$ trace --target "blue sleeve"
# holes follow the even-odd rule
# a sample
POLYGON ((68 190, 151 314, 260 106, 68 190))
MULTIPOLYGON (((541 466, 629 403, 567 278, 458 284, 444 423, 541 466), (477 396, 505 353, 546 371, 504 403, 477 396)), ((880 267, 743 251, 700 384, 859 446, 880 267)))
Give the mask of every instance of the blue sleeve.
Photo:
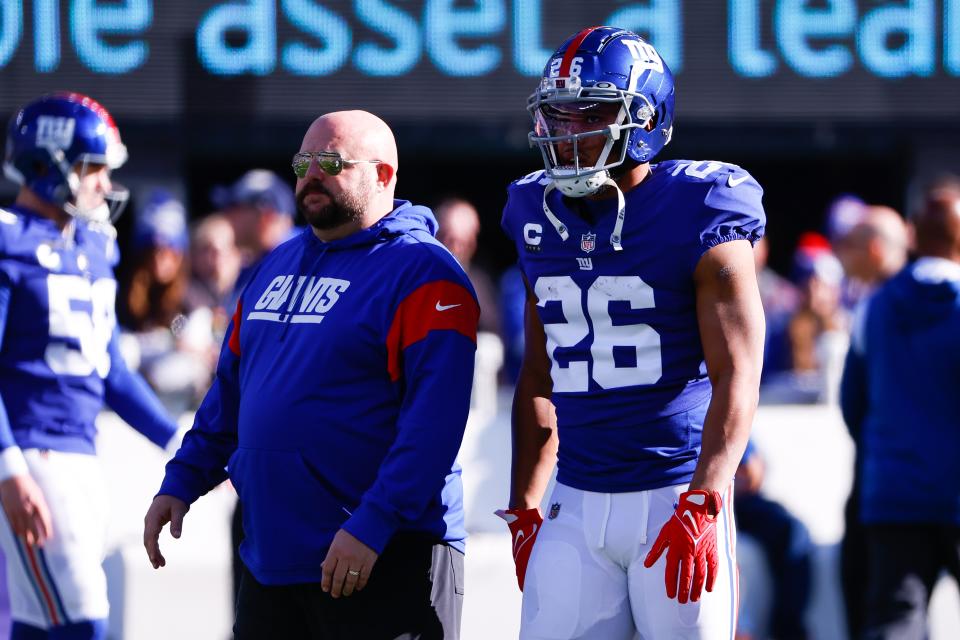
POLYGON ((866 333, 867 318, 872 297, 867 297, 859 302, 855 308, 853 314, 850 345, 846 358, 840 385, 840 405, 843 418, 854 441, 858 444, 867 412, 868 396, 866 333))
POLYGON ((375 481, 343 528, 379 554, 403 522, 414 520, 422 514, 432 499, 439 496, 461 445, 470 406, 476 346, 475 340, 479 309, 472 294, 463 287, 450 290, 444 299, 461 300, 463 306, 450 312, 459 316, 455 323, 444 329, 426 329, 432 320, 417 313, 407 313, 408 331, 402 339, 402 377, 396 381, 403 387, 403 399, 397 425, 397 436, 381 466, 375 481), (414 333, 416 327, 425 328, 408 345, 405 340, 414 333))
POLYGON ((756 449, 752 439, 752 437, 748 442, 741 460, 739 464, 742 465, 746 464, 756 453, 756 449))
POLYGON ((843 418, 854 441, 858 444, 867 410, 867 382, 866 359, 864 354, 858 353, 856 349, 852 344, 847 354, 840 386, 840 404, 843 418))
POLYGON ((129 370, 119 350, 118 343, 119 331, 115 328, 108 347, 111 364, 110 370, 105 380, 105 402, 121 418, 155 444, 163 449, 177 430, 177 425, 169 416, 159 400, 142 377, 138 374, 129 370))
POLYGON ((172 495, 190 504, 228 478, 226 468, 230 457, 237 448, 237 439, 239 404, 239 341, 234 336, 239 317, 238 313, 229 325, 221 352, 214 381, 196 413, 193 426, 185 435, 181 447, 166 466, 165 477, 157 494, 172 495))
POLYGON ((764 234, 766 219, 762 203, 763 189, 751 175, 742 169, 730 164, 727 171, 723 171, 714 180, 703 201, 705 218, 702 223, 700 236, 701 254, 713 247, 729 241, 743 239, 749 240, 754 245, 764 234))
MULTIPOLYGON (((11 295, 11 286, 5 272, 0 271, 0 349, 2 347, 8 315, 11 295)), ((7 412, 1 395, 0 397, 0 451, 16 444, 13 435, 7 412)))

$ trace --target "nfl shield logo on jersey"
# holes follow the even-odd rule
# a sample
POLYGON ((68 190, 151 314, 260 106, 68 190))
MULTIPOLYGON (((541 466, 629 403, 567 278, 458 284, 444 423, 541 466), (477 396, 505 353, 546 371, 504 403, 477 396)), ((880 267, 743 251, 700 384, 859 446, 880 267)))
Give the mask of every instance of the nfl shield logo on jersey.
POLYGON ((597 235, 594 233, 586 233, 582 234, 581 241, 581 248, 583 252, 590 253, 595 249, 596 245, 596 239, 597 235))
POLYGON ((561 507, 561 503, 553 503, 550 508, 548 515, 548 519, 553 520, 557 518, 559 514, 561 507))

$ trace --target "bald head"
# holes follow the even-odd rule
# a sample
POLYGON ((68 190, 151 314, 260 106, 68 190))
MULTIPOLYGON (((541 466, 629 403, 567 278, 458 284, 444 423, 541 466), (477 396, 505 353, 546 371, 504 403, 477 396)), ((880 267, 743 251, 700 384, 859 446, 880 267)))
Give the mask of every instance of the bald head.
POLYGON ((476 252, 478 235, 480 231, 480 219, 476 209, 471 203, 461 199, 449 199, 440 203, 435 209, 435 214, 439 225, 438 238, 465 268, 469 265, 476 252))
POLYGON ((838 247, 838 254, 848 275, 868 283, 876 283, 887 279, 901 269, 906 262, 908 247, 908 231, 904 220, 896 210, 885 206, 869 206, 864 209, 862 220, 852 227, 838 247))
POLYGON ((346 159, 379 160, 393 167, 395 172, 398 167, 398 154, 396 142, 392 131, 385 121, 369 112, 357 110, 328 113, 316 119, 311 125, 304 137, 301 151, 339 151, 346 159))
POLYGON ((301 144, 300 152, 327 152, 339 154, 344 161, 341 171, 335 175, 328 174, 315 162, 311 163, 304 177, 297 179, 297 206, 318 237, 325 241, 339 238, 371 226, 393 210, 398 154, 395 139, 388 125, 375 115, 364 111, 355 110, 329 113, 317 118, 308 129, 301 144))
POLYGON ((916 237, 916 246, 918 255, 946 258, 960 263, 960 186, 933 189, 927 193, 923 204, 915 213, 912 219, 916 237))
POLYGON ((886 251, 905 254, 907 246, 908 236, 906 224, 901 215, 894 209, 884 206, 868 206, 865 211, 864 218, 857 226, 862 226, 867 233, 884 241, 886 251))

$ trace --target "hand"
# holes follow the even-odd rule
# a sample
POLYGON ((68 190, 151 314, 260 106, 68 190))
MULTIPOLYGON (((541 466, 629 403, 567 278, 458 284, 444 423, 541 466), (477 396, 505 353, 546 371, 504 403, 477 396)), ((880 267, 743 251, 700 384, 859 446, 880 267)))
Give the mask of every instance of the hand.
POLYGON ((322 564, 322 573, 321 588, 335 598, 350 596, 353 592, 362 590, 366 585, 378 556, 376 552, 345 530, 341 528, 336 534, 322 564))
POLYGON ((17 475, 0 482, 0 500, 7 518, 15 535, 24 538, 29 546, 42 546, 53 534, 52 522, 48 506, 41 490, 30 475, 17 475))
POLYGON ((526 570, 530 555, 537 536, 542 525, 543 519, 538 509, 511 509, 495 511, 496 514, 507 522, 512 536, 513 553, 518 584, 521 591, 523 591, 526 570))
POLYGON ((166 562, 159 548, 159 535, 164 525, 170 522, 170 533, 175 539, 179 539, 182 533, 183 518, 189 509, 189 505, 178 498, 168 495, 158 495, 154 499, 144 519, 144 525, 143 542, 149 559, 154 569, 165 566, 166 562))
POLYGON ((644 567, 651 568, 668 548, 665 576, 667 594, 670 599, 677 597, 680 603, 699 600, 705 583, 707 592, 712 591, 718 570, 718 557, 716 535, 716 522, 722 501, 719 493, 700 490, 691 490, 681 494, 676 510, 662 528, 651 550, 644 561, 644 567))

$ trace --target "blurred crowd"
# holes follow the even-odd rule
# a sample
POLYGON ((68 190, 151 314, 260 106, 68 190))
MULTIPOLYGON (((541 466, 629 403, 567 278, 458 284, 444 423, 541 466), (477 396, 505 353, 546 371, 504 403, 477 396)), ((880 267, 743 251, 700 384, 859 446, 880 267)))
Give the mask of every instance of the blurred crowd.
MULTIPOLYGON (((294 195, 289 184, 271 171, 254 169, 240 177, 234 184, 216 187, 209 196, 214 211, 203 216, 186 210, 182 202, 163 189, 150 192, 135 212, 134 231, 121 264, 118 318, 125 331, 124 356, 143 374, 174 414, 195 409, 210 381, 225 328, 237 295, 260 258, 296 232, 294 195)), ((905 218, 892 208, 867 204, 852 194, 839 195, 826 209, 824 229, 804 233, 798 238, 788 274, 779 274, 768 265, 769 243, 765 237, 755 248, 756 267, 767 324, 767 332, 761 402, 785 404, 834 402, 856 307, 876 286, 901 269, 907 260, 909 241, 905 218)), ((446 198, 433 206, 439 225, 438 237, 469 273, 482 306, 481 331, 499 337, 505 351, 501 383, 513 384, 522 357, 524 283, 515 267, 495 275, 477 261, 482 217, 473 204, 461 198, 446 198)))
POLYGON ((163 189, 149 193, 135 215, 131 244, 126 250, 119 272, 118 319, 123 329, 122 352, 131 367, 139 370, 174 416, 195 409, 209 387, 221 345, 237 296, 260 259, 293 234, 296 209, 292 187, 275 174, 265 170, 250 170, 231 185, 216 187, 210 195, 215 211, 201 217, 189 215, 182 202, 163 189))

